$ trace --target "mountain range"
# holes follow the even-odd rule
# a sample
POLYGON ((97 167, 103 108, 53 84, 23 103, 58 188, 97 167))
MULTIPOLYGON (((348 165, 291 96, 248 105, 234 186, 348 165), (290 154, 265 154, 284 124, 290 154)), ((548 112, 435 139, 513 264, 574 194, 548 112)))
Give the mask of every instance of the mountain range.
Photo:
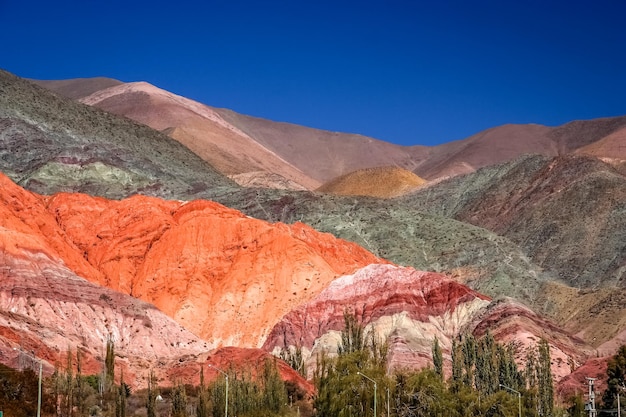
POLYGON ((148 368, 155 367, 166 384, 182 363, 192 366, 219 357, 264 354, 299 345, 311 367, 317 352, 336 349, 343 311, 349 306, 366 327, 390 342, 391 365, 421 367, 429 363, 432 340, 437 337, 449 362, 452 340, 465 332, 482 335, 488 330, 501 342, 516 341, 518 359, 542 337, 550 342, 554 377, 566 387, 598 370, 626 339, 626 205, 626 117, 571 122, 562 126, 510 125, 492 128, 463 140, 433 147, 404 147, 359 135, 331 132, 255 118, 201 104, 142 82, 125 83, 105 78, 34 82, 0 71, 0 208, 1 212, 0 357, 4 363, 15 363, 14 347, 25 346, 46 363, 49 372, 68 346, 89 352, 93 369, 97 369, 106 338, 112 335, 124 353, 121 361, 140 386, 148 368), (150 344, 154 355, 146 356, 136 346, 150 344))

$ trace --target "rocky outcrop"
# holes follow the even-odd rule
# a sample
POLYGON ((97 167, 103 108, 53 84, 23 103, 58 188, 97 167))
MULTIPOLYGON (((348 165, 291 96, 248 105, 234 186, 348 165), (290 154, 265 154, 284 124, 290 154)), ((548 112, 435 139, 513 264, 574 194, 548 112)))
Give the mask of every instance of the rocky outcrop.
POLYGON ((290 312, 273 328, 264 345, 264 349, 277 353, 284 348, 301 347, 310 367, 314 364, 317 353, 323 351, 335 353, 340 339, 340 332, 344 327, 344 311, 354 315, 367 331, 373 332, 378 339, 390 341, 390 366, 395 367, 403 366, 422 367, 430 363, 430 354, 434 337, 439 338, 444 347, 450 347, 452 338, 458 335, 477 314, 489 304, 489 299, 452 280, 441 274, 422 272, 413 269, 387 265, 369 265, 353 274, 341 277, 334 281, 318 296, 290 312))
POLYGON ((512 300, 495 302, 441 274, 423 272, 391 265, 369 265, 354 274, 338 278, 316 298, 288 313, 272 330, 263 348, 278 354, 284 349, 301 348, 309 369, 313 367, 318 353, 323 352, 334 354, 340 341, 340 333, 344 326, 344 311, 354 314, 367 331, 389 344, 389 367, 394 368, 421 368, 432 365, 432 344, 436 337, 449 363, 452 340, 466 333, 481 337, 488 331, 501 343, 513 343, 516 349, 518 362, 523 366, 528 348, 534 348, 542 338, 550 343, 553 360, 553 374, 558 381, 582 363, 591 352, 590 348, 580 340, 570 336, 552 323, 512 300))
POLYGON ((109 200, 81 194, 60 194, 50 197, 42 197, 23 190, 5 177, 1 177, 0 208, 7 233, 17 234, 14 240, 20 245, 33 240, 49 258, 62 260, 75 273, 95 283, 133 296, 154 304, 194 333, 210 339, 214 345, 259 346, 273 324, 296 305, 306 302, 325 288, 334 278, 380 260, 355 244, 339 240, 328 234, 320 233, 301 223, 292 225, 272 224, 247 217, 241 213, 210 201, 167 201, 139 195, 121 201, 109 200))

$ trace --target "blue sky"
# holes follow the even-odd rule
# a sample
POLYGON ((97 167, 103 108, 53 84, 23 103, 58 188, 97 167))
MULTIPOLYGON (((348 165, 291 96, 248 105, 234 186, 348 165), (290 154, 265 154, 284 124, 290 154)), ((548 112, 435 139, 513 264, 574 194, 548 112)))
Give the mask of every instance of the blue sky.
POLYGON ((229 108, 240 113, 334 131, 357 133, 404 145, 430 145, 464 138, 485 129, 507 123, 536 123, 554 126, 573 120, 626 115, 626 3, 622 1, 465 1, 431 2, 395 0, 381 1, 210 1, 48 1, 0 0, 0 67, 27 78, 52 79, 105 76, 125 81, 143 81, 212 106, 229 108))

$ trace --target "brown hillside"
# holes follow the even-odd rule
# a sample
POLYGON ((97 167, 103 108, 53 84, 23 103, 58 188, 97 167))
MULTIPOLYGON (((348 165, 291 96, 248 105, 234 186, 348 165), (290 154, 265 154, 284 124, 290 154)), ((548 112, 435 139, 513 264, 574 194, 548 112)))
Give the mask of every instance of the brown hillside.
POLYGON ((144 82, 124 84, 105 89, 80 99, 82 102, 131 119, 166 133, 190 149, 225 175, 232 175, 260 171, 278 174, 308 189, 316 188, 320 183, 310 178, 283 158, 265 148, 241 130, 224 120, 217 112, 205 105, 165 91, 144 82))
POLYGON ((122 82, 114 79, 102 77, 97 77, 93 78, 86 78, 62 80, 29 80, 41 86, 56 92, 61 95, 73 99, 80 99, 96 92, 97 91, 123 84, 122 82))
POLYGON ((400 196, 408 193, 427 182, 415 174, 402 168, 394 167, 377 167, 358 170, 339 177, 321 186, 317 191, 332 194, 348 196, 365 196, 383 198, 390 198, 400 196))
MULTIPOLYGON (((313 189, 330 180, 357 170, 381 166, 396 166, 412 171, 421 177, 430 180, 470 173, 480 168, 513 160, 525 154, 538 154, 546 156, 564 155, 590 145, 626 126, 626 116, 590 120, 574 121, 554 128, 535 124, 509 124, 481 131, 465 139, 436 146, 401 146, 356 134, 333 132, 242 115, 230 110, 209 107, 153 87, 149 90, 146 83, 131 83, 107 88, 102 78, 58 81, 43 81, 38 83, 67 96, 84 98, 85 102, 128 117, 162 131, 166 129, 172 136, 227 175, 264 171, 277 174, 306 188, 313 189), (85 97, 88 90, 96 93, 91 97, 85 97), (99 86, 108 93, 93 91, 99 86)), ((605 145, 591 153, 598 157, 615 158, 612 152, 613 145, 605 145)), ((423 140, 417 131, 415 142, 423 140)))
POLYGON ((586 146, 579 148, 576 152, 577 154, 581 154, 594 156, 609 160, 626 160, 626 127, 623 127, 597 141, 586 146))

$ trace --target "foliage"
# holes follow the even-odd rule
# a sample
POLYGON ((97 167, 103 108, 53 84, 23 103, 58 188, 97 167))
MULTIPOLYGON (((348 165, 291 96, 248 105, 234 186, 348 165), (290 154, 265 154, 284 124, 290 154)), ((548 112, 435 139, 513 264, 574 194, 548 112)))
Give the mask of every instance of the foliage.
POLYGON ((452 376, 451 385, 456 391, 462 386, 474 387, 481 395, 490 395, 500 390, 500 385, 504 385, 519 391, 525 387, 523 373, 518 370, 514 357, 514 349, 513 345, 503 346, 497 343, 488 331, 483 337, 477 340, 473 335, 465 335, 459 344, 454 340, 452 350, 452 376))
POLYGON ((293 369, 306 378, 306 373, 303 355, 301 346, 296 346, 293 348, 282 348, 280 352, 279 357, 289 365, 293 369))
MULTIPOLYGON (((36 415, 38 402, 39 387, 38 383, 39 379, 38 373, 29 368, 27 368, 21 371, 12 369, 0 364, 0 409, 4 412, 4 416, 26 417, 31 417, 36 415)), ((44 391, 42 397, 42 414, 51 414, 54 409, 53 397, 44 391)))
POLYGON ((607 388, 604 392, 602 399, 605 408, 616 408, 617 404, 617 395, 626 385, 626 345, 622 345, 614 356, 610 358, 607 364, 607 388))
MULTIPOLYGON (((148 389, 146 403, 147 417, 156 417, 156 399, 158 395, 158 389, 155 383, 155 378, 153 370, 150 370, 150 373, 148 381, 148 389)), ((207 417, 207 415, 202 414, 198 413, 198 417, 207 417)))
POLYGON ((432 351, 433 363, 435 372, 439 377, 439 378, 443 380, 443 360, 442 351, 437 338, 435 337, 433 344, 432 351))
POLYGON ((172 409, 171 413, 172 417, 187 417, 187 397, 185 387, 183 384, 179 383, 174 388, 172 394, 172 409))
POLYGON ((331 359, 323 353, 317 358, 317 365, 314 377, 314 381, 318 394, 314 402, 317 416, 336 416, 343 417, 352 415, 373 416, 373 403, 380 403, 387 388, 391 389, 392 383, 386 375, 386 367, 387 345, 379 343, 372 333, 365 335, 362 324, 357 322, 354 316, 344 312, 344 328, 341 335, 341 341, 338 347, 338 356, 331 359), (374 387, 371 380, 376 381, 374 387))

